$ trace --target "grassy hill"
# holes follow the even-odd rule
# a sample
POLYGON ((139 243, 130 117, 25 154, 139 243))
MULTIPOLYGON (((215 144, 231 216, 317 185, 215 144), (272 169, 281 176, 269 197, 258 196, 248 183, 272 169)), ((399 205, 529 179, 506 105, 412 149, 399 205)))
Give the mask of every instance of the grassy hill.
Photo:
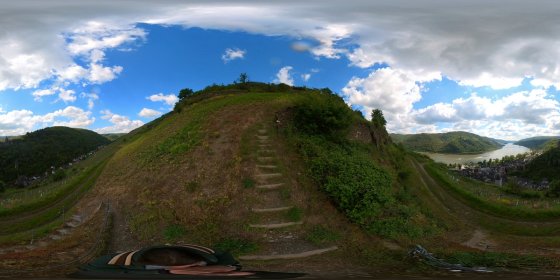
POLYGON ((550 181, 556 179, 560 179, 560 146, 556 146, 550 148, 529 163, 526 170, 522 173, 526 176, 535 180, 542 180, 544 177, 550 181))
POLYGON ((102 136, 103 136, 110 140, 110 141, 114 141, 120 137, 126 135, 126 133, 112 133, 108 134, 102 134, 102 136))
POLYGON ((71 161, 76 157, 84 154, 93 150, 99 146, 107 144, 111 141, 93 131, 63 127, 51 127, 29 133, 20 138, 14 139, 7 142, 0 143, 0 180, 6 182, 11 182, 15 180, 20 176, 28 176, 41 175, 53 166, 58 167, 71 161))
POLYGON ((514 143, 514 144, 527 147, 528 148, 535 150, 543 149, 548 148, 554 147, 556 142, 557 143, 560 138, 560 136, 539 136, 537 137, 533 137, 520 140, 514 143))
POLYGON ((456 154, 477 153, 481 153, 497 149, 501 147, 500 143, 493 139, 466 132, 459 131, 457 132, 439 133, 431 134, 426 133, 418 134, 391 134, 391 138, 397 143, 400 143, 410 150, 421 152, 430 152, 456 154))
MULTIPOLYGON (((430 273, 431 267, 406 257, 414 246, 420 244, 438 257, 450 262, 478 266, 539 269, 560 266, 553 255, 550 259, 544 255, 556 253, 539 249, 553 248, 560 230, 558 206, 542 210, 541 202, 488 194, 496 188, 476 182, 458 181, 455 174, 449 174, 447 166, 439 166, 426 157, 408 151, 393 143, 384 128, 367 120, 349 108, 341 98, 328 90, 257 83, 244 83, 222 86, 213 85, 182 99, 172 111, 118 139, 99 151, 97 163, 82 166, 92 174, 80 174, 88 183, 76 190, 89 190, 75 206, 76 211, 95 207, 103 201, 111 205, 111 227, 106 231, 108 251, 125 251, 151 245, 167 243, 193 243, 229 251, 243 262, 244 269, 283 271, 319 272, 331 276, 360 271, 391 274, 397 271, 430 273), (300 259, 277 259, 268 263, 246 257, 296 254, 329 248, 328 253, 300 259)), ((8 261, 0 263, 0 269, 10 266, 39 266, 72 250, 89 251, 88 245, 99 236, 88 231, 88 227, 77 227, 78 233, 41 250, 3 255, 8 261)), ((37 239, 34 223, 40 216, 17 210, 24 217, 10 217, 17 222, 0 221, 6 232, 21 234, 13 225, 27 219, 25 230, 37 239)), ((53 219, 61 212, 49 206, 53 219)), ((62 206, 64 201, 43 204, 62 206)), ((30 241, 21 237, 18 241, 26 245, 30 241)), ((12 214, 16 209, 4 209, 12 214)))

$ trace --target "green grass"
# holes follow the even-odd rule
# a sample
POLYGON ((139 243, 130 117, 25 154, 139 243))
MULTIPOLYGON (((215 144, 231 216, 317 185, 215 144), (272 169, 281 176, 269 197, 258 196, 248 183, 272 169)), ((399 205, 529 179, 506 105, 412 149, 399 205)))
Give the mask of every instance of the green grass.
POLYGON ((171 242, 175 241, 182 237, 186 235, 186 230, 183 226, 175 224, 171 225, 170 225, 165 228, 163 233, 165 241, 171 242))
POLYGON ((244 178, 242 181, 243 187, 247 189, 252 188, 255 186, 255 181, 251 178, 244 178))
POLYGON ((286 212, 286 218, 291 221, 294 222, 300 221, 302 219, 303 215, 303 210, 297 207, 293 207, 286 212))
POLYGON ((0 230, 1 235, 13 234, 18 232, 27 231, 50 222, 51 222, 64 215, 68 218, 72 206, 80 199, 82 195, 90 189, 94 184, 104 167, 104 164, 99 165, 91 170, 92 174, 88 172, 89 177, 83 178, 83 181, 77 182, 79 189, 69 197, 63 198, 63 203, 56 207, 49 208, 35 215, 31 215, 28 219, 18 219, 16 223, 11 224, 11 225, 0 230))
POLYGON ((329 243, 334 242, 340 239, 342 237, 338 233, 332 230, 320 225, 316 225, 318 226, 315 226, 308 232, 306 236, 306 240, 316 245, 322 245, 326 243, 329 243))
POLYGON ((470 267, 486 267, 497 268, 501 267, 505 268, 524 269, 542 269, 553 266, 554 262, 548 258, 531 255, 519 255, 495 252, 456 252, 449 255, 446 260, 452 263, 458 263, 470 267))
POLYGON ((216 243, 213 247, 214 248, 222 251, 229 252, 234 255, 241 255, 251 253, 257 251, 259 247, 256 243, 246 239, 236 238, 225 238, 216 243))
POLYGON ((185 184, 185 190, 189 193, 193 193, 197 191, 200 188, 200 184, 196 181, 190 181, 185 184))
POLYGON ((479 197, 467 190, 458 186, 444 173, 446 171, 438 169, 434 164, 426 164, 426 170, 434 180, 452 192, 455 196, 468 205, 473 208, 487 213, 506 218, 519 220, 538 221, 545 221, 560 218, 560 209, 556 209, 536 210, 523 207, 513 207, 502 204, 494 203, 483 199, 479 197))

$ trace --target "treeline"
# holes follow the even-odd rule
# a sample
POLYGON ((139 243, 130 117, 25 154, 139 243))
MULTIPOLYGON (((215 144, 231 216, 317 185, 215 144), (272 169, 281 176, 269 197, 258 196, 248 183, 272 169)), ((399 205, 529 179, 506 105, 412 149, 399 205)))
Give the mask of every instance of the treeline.
POLYGON ((58 167, 70 162, 75 158, 87 153, 102 145, 110 143, 108 139, 92 131, 81 129, 76 129, 65 127, 50 127, 27 134, 21 138, 0 143, 0 181, 12 184, 19 176, 35 176, 44 174, 45 171, 50 170, 51 166, 58 167))

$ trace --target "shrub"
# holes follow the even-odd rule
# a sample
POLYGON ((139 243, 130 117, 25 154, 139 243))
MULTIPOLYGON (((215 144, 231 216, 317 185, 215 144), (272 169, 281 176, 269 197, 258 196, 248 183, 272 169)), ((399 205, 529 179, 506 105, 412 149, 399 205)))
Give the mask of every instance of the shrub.
POLYGON ((323 135, 335 139, 339 139, 344 137, 344 133, 349 127, 352 122, 353 111, 348 107, 340 97, 330 94, 318 93, 320 94, 307 95, 305 100, 296 106, 294 119, 296 128, 300 131, 312 135, 323 135))

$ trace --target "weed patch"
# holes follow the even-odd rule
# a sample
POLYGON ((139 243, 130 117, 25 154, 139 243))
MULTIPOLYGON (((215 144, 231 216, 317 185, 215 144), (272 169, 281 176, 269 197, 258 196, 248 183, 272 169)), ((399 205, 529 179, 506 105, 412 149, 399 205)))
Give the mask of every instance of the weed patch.
POLYGON ((327 243, 334 242, 340 239, 340 235, 337 233, 323 226, 319 225, 314 227, 308 232, 306 236, 306 240, 316 245, 321 245, 327 243))
POLYGON ((258 245, 255 243, 245 239, 235 238, 227 238, 221 240, 214 245, 214 248, 222 251, 229 252, 235 255, 239 255, 251 253, 258 250, 258 245))
POLYGON ((175 225, 170 225, 165 228, 163 234, 166 241, 172 242, 182 237, 186 234, 186 231, 184 227, 180 225, 174 224, 175 225))

